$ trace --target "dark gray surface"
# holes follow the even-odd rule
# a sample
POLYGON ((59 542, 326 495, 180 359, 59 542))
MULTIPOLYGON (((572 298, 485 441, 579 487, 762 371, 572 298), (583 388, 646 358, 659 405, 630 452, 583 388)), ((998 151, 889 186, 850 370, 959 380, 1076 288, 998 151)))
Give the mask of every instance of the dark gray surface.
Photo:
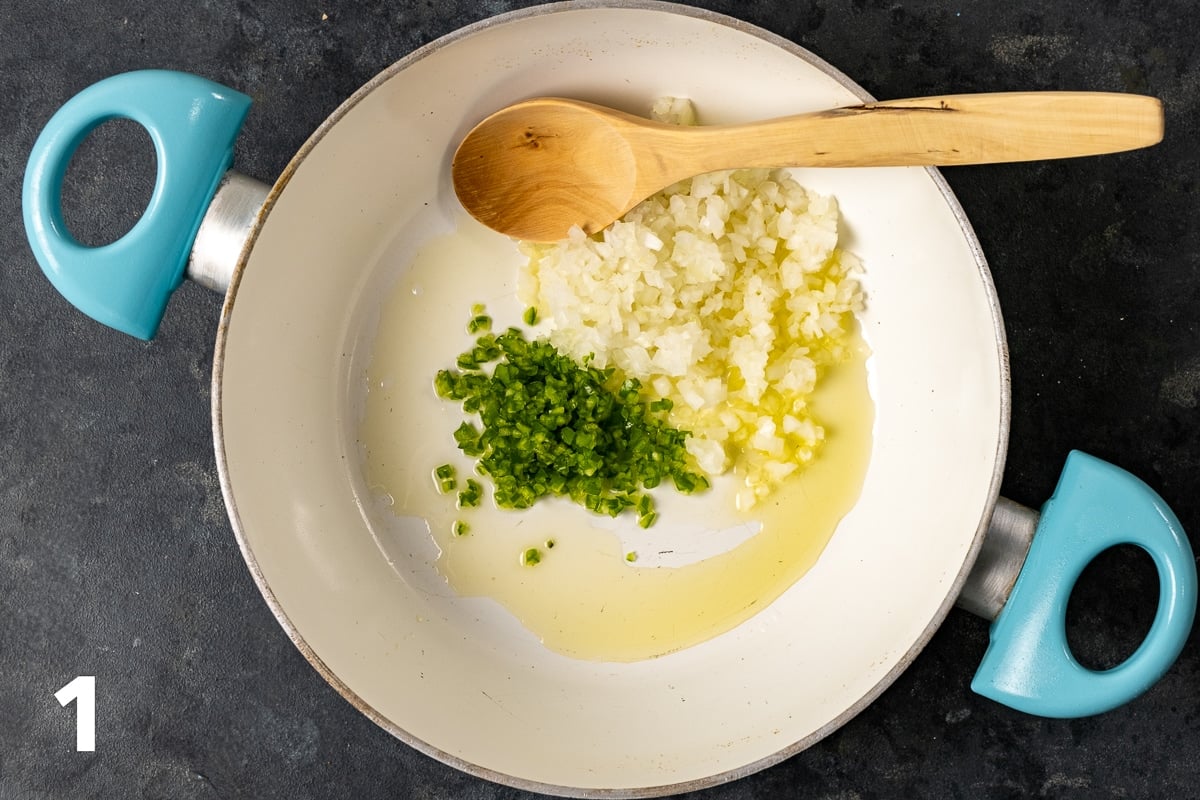
MULTIPOLYGON (((144 66, 189 70, 250 93, 256 103, 238 144, 237 168, 270 181, 322 119, 361 83, 414 48, 471 21, 530 3, 178 0, 0 0, 0 563, 0 798, 519 798, 526 793, 471 779, 403 746, 352 709, 310 668, 273 620, 241 560, 221 502, 209 426, 209 372, 221 299, 191 285, 176 294, 159 337, 147 345, 103 328, 69 309, 43 278, 25 243, 18 198, 26 156, 42 123, 72 93, 107 75, 144 66), (73 710, 60 708, 52 693, 80 673, 98 677, 98 750, 74 753, 73 710)), ((1167 139, 1151 151, 1081 161, 956 169, 947 173, 992 263, 1010 338, 1014 411, 1005 496, 1035 506, 1049 496, 1068 449, 1082 448, 1134 471, 1165 497, 1193 536, 1200 532, 1200 290, 1196 143, 1200 86, 1196 12, 1191 0, 1005 0, 709 0, 692 4, 731 14, 799 42, 883 98, 939 93, 1028 89, 1093 89, 1152 92, 1166 104, 1167 139)), ((956 610, 913 666, 870 708, 823 742, 769 771, 695 795, 706 799, 934 797, 1177 798, 1195 796, 1200 773, 1199 656, 1194 638, 1173 670, 1138 701, 1098 718, 1058 722, 1023 716, 971 694, 968 683, 987 640, 987 623, 956 610)), ((1071 606, 1072 641, 1083 660, 1098 667, 1115 664, 1150 622, 1157 578, 1140 552, 1106 554, 1086 575, 1071 606)), ((67 208, 80 235, 97 241, 127 228, 148 192, 145 138, 116 126, 73 170, 67 208)))

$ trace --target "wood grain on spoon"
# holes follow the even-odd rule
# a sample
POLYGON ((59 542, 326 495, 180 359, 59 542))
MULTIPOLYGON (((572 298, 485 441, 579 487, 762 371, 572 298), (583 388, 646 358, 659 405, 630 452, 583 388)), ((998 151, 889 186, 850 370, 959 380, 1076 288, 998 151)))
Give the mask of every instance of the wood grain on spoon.
POLYGON ((953 95, 872 103, 740 125, 680 126, 656 122, 584 102, 559 98, 536 98, 504 108, 485 119, 468 134, 453 157, 453 188, 467 211, 485 225, 513 237, 531 241, 554 241, 565 238, 574 224, 590 234, 608 226, 644 198, 683 179, 712 170, 757 167, 947 166, 1063 158, 1117 152, 1153 145, 1162 139, 1162 106, 1156 98, 1129 94, 1086 92, 1029 92, 953 95))

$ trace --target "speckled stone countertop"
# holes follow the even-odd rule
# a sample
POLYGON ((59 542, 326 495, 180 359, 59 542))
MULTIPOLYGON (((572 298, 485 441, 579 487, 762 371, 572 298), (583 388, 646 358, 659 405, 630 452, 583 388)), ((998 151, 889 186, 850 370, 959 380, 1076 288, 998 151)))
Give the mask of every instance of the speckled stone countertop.
MULTIPOLYGON (((41 3, 0 0, 0 567, 0 799, 123 798, 519 798, 533 795, 464 775, 403 745, 352 708, 310 667, 274 620, 245 567, 223 509, 210 428, 210 373, 221 299, 191 284, 176 293, 158 338, 146 344, 101 327, 69 308, 42 276, 25 241, 20 210, 21 179, 33 139, 54 110, 73 93, 108 75, 147 66, 191 71, 247 92, 256 101, 235 156, 239 171, 270 181, 340 100, 407 52, 465 24, 532 3, 275 0, 51 0, 41 3), (97 676, 97 751, 75 753, 72 718, 53 693, 78 674, 97 676)), ((1086 450, 1140 475, 1171 504, 1194 540, 1200 533, 1200 196, 1200 55, 1191 0, 1006 0, 705 0, 691 4, 738 17, 815 51, 880 98, 1017 89, 1083 89, 1145 92, 1163 99, 1166 139, 1152 150, 1096 159, 947 170, 946 176, 978 233, 995 279, 1010 343, 1013 419, 1003 495, 1035 507, 1048 497, 1070 448, 1086 450)), ((970 693, 969 681, 987 643, 987 623, 956 609, 912 666, 872 706, 814 747, 761 773, 692 795, 707 800, 766 798, 1183 798, 1200 792, 1200 650, 1194 636, 1169 674, 1136 702, 1098 717, 1063 722, 1025 716, 970 693)), ((1157 579, 1147 557, 1126 547, 1106 554, 1086 572, 1069 609, 1073 648, 1091 666, 1112 666, 1131 650, 1153 615, 1157 579)), ((146 143, 127 128, 109 126, 83 149, 68 181, 67 213, 83 237, 101 238, 129 227, 149 193, 146 143)))

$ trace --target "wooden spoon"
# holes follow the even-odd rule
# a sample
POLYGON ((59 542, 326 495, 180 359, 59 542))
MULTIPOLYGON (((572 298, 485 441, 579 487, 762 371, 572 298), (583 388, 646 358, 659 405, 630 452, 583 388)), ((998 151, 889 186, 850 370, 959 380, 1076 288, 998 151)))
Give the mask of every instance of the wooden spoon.
POLYGON ((531 99, 499 110, 478 124, 460 144, 452 164, 453 186, 466 211, 487 226, 518 239, 542 242, 563 239, 576 224, 588 235, 608 226, 643 199, 683 179, 712 170, 753 167, 943 166, 1048 159, 1109 153, 1149 146, 1162 140, 1162 107, 1156 98, 1130 94, 1075 92, 1031 92, 954 95, 871 103, 741 125, 681 126, 656 122, 584 102, 558 98, 531 99))

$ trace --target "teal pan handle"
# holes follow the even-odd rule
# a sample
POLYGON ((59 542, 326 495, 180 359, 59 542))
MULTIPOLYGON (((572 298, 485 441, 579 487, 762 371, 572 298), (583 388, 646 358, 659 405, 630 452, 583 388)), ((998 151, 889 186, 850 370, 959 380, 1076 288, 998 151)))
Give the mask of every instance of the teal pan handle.
POLYGON ((1024 565, 1001 612, 991 627, 989 647, 971 685, 976 692, 1024 712, 1047 717, 1079 717, 1105 712, 1136 698, 1164 675, 1181 652, 1194 622, 1197 594, 1197 572, 1192 550, 1179 521, 1159 496, 1139 479, 1112 465, 1080 452, 1071 452, 1052 498, 1045 504, 1024 565), (1125 662, 1111 669, 1096 672, 1081 666, 1072 654, 1066 638, 1066 610, 1071 591, 1085 567, 1104 550, 1123 543, 1141 546, 1151 557, 1157 569, 1160 590, 1156 615, 1145 640, 1125 662))
POLYGON ((223 175, 232 163, 234 143, 251 104, 248 96, 197 76, 172 71, 150 70, 121 74, 92 85, 73 97, 53 115, 36 141, 26 169, 23 190, 24 220, 29 243, 46 276, 62 295, 83 312, 102 323, 142 339, 154 337, 172 292, 181 284, 195 235, 223 175), (147 208, 136 224, 122 238, 101 247, 84 247, 69 233, 62 214, 62 184, 68 165, 78 147, 97 126, 116 118, 127 118, 143 126, 151 137, 157 160, 156 180, 147 208))

